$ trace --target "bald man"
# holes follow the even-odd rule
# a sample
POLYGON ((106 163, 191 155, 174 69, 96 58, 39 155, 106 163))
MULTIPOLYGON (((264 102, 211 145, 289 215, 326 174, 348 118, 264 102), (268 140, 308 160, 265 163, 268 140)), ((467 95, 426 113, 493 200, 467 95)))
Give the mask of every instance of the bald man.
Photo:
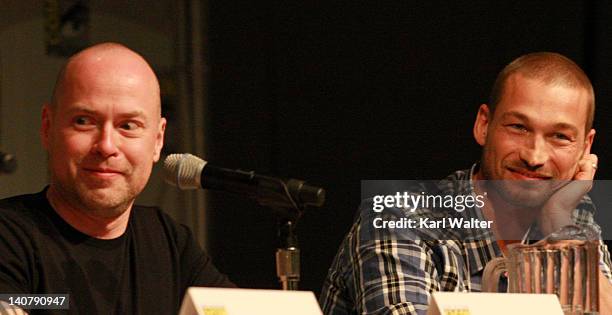
MULTIPOLYGON (((51 183, 42 192, 5 199, 0 202, 0 294, 70 294, 69 314, 176 314, 188 286, 213 286, 232 287, 232 283, 213 266, 209 258, 197 244, 188 228, 175 222, 158 208, 134 206, 134 199, 141 193, 149 179, 153 164, 159 160, 167 121, 161 115, 160 92, 156 76, 146 61, 138 54, 119 44, 105 43, 88 48, 70 58, 59 75, 51 102, 43 106, 42 114, 41 139, 48 156, 51 183)), ((44 310, 43 314, 66 314, 66 311, 44 310)))

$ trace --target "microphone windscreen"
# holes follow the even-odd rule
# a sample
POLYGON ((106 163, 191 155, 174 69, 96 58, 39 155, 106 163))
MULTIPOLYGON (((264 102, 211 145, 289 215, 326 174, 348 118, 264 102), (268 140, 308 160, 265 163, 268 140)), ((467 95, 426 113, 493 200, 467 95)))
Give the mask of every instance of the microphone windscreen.
POLYGON ((201 174, 203 169, 207 162, 191 154, 170 154, 164 161, 164 177, 166 182, 176 186, 180 189, 196 189, 201 188, 201 174))

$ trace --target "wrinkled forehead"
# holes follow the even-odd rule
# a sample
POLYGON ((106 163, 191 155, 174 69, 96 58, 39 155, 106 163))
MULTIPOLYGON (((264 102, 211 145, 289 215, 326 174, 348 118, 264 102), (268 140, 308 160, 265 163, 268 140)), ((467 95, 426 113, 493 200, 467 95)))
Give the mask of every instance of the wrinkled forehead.
POLYGON ((542 92, 556 90, 558 95, 550 95, 552 99, 557 98, 562 106, 564 99, 559 95, 568 95, 564 92, 570 91, 583 96, 574 102, 575 108, 575 115, 584 122, 584 129, 586 133, 591 129, 594 117, 595 105, 595 98, 593 89, 589 82, 587 86, 578 81, 568 77, 554 76, 535 75, 518 71, 507 77, 504 83, 499 103, 504 103, 504 99, 508 97, 510 94, 528 91, 532 91, 537 94, 542 92))
POLYGON ((523 76, 514 76, 509 78, 503 92, 502 97, 498 106, 494 113, 494 119, 499 119, 503 117, 508 117, 508 113, 513 113, 514 117, 522 117, 534 121, 572 125, 579 129, 584 130, 583 126, 588 123, 590 96, 589 91, 582 87, 570 85, 563 82, 546 82, 535 78, 531 78, 523 76))

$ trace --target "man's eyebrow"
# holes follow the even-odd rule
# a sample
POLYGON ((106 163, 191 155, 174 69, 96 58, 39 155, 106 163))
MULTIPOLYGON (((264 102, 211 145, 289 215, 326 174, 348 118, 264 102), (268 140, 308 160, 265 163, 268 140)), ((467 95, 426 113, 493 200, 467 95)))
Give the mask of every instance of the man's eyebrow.
POLYGON ((573 133, 578 134, 578 128, 577 128, 573 125, 567 123, 559 122, 561 123, 556 123, 553 127, 558 130, 559 129, 563 129, 571 131, 573 133))
POLYGON ((98 112, 94 110, 92 110, 86 107, 82 106, 74 106, 68 110, 69 115, 70 114, 75 113, 83 113, 87 114, 94 115, 98 114, 98 112))
POLYGON ((120 116, 125 118, 142 117, 144 120, 146 117, 144 111, 140 110, 136 110, 128 112, 122 113, 121 113, 117 116, 120 116))
POLYGON ((517 118, 521 120, 528 121, 529 121, 529 117, 526 115, 522 113, 515 111, 509 111, 504 113, 503 113, 501 117, 502 119, 505 118, 517 118))
MULTIPOLYGON (((71 114, 74 113, 83 113, 91 115, 99 115, 100 113, 101 112, 82 106, 76 106, 72 108, 67 111, 71 114)), ((144 111, 140 110, 133 110, 135 111, 131 111, 123 113, 118 114, 119 117, 126 118, 141 117, 146 118, 144 111)))

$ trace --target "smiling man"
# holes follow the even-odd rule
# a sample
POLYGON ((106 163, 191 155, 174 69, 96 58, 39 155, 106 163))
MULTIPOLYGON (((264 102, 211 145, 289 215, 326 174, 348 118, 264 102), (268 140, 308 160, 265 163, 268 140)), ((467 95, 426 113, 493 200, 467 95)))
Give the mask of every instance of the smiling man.
POLYGON ((572 211, 590 189, 590 185, 585 186, 573 193, 572 188, 585 182, 593 180, 598 163, 597 156, 590 152, 595 134, 592 124, 594 116, 594 93, 590 81, 581 69, 570 60, 558 54, 544 53, 534 53, 522 57, 509 64, 499 75, 494 85, 490 105, 480 105, 473 132, 475 139, 483 148, 481 163, 474 175, 474 180, 488 180, 489 206, 484 208, 485 216, 505 224, 496 224, 496 235, 506 240, 522 240, 522 234, 537 219, 542 232, 546 235, 571 222, 572 211), (557 203, 567 200, 571 203, 565 212, 557 212, 557 203), (566 187, 569 180, 579 181, 566 187))
MULTIPOLYGON (((370 229, 373 216, 371 202, 364 201, 354 225, 342 244, 325 281, 320 299, 324 314, 426 314, 432 291, 481 291, 484 267, 489 261, 506 253, 506 246, 509 242, 537 240, 567 225, 575 225, 601 230, 593 220, 594 207, 588 195, 597 167, 597 155, 590 153, 596 130, 592 129, 595 107, 593 89, 587 75, 573 62, 560 54, 543 52, 521 56, 505 67, 496 79, 489 104, 480 105, 473 130, 474 138, 483 148, 481 161, 468 170, 456 172, 435 185, 419 187, 430 191, 415 191, 414 194, 438 194, 486 197, 483 207, 473 207, 459 214, 451 211, 451 215, 473 217, 493 222, 491 227, 463 237, 441 229, 437 229, 437 238, 412 229, 380 231, 370 229)), ((602 244, 599 277, 602 313, 611 312, 610 258, 607 249, 602 244)), ((416 210, 417 215, 447 215, 433 208, 416 210)), ((403 209, 398 208, 384 210, 399 217, 413 215, 403 209)))
POLYGON ((227 278, 218 272, 184 225, 178 224, 157 208, 135 206, 134 201, 144 188, 150 176, 153 164, 159 160, 167 121, 161 115, 160 91, 157 79, 152 69, 140 55, 119 44, 105 43, 88 48, 69 59, 59 75, 51 102, 43 106, 41 134, 42 143, 48 153, 50 184, 41 193, 11 197, 0 202, 0 293, 15 296, 19 294, 69 294, 69 311, 43 310, 44 314, 169 314, 177 312, 187 286, 234 286, 227 278))

